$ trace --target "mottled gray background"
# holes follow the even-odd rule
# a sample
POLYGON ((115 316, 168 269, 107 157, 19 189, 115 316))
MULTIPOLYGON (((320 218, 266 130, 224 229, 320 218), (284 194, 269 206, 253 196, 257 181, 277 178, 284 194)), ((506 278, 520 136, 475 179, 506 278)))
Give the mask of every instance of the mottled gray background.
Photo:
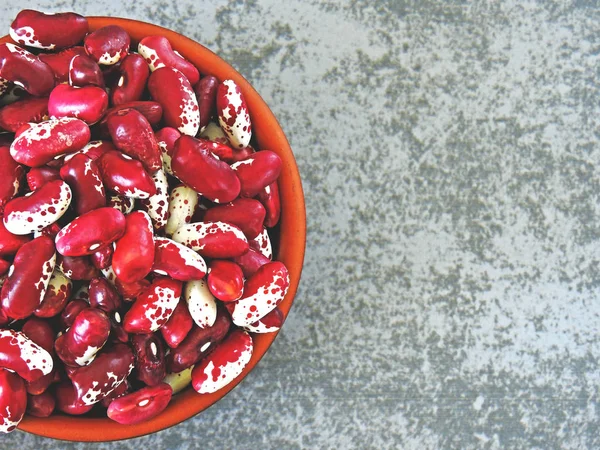
MULTIPOLYGON (((600 10, 590 1, 408 1, 378 0, 282 2, 278 0, 161 2, 157 0, 60 2, 14 2, 0 8, 0 23, 6 31, 17 10, 26 7, 135 18, 170 27, 208 46, 233 64, 256 87, 279 118, 295 152, 303 178, 309 223, 306 263, 295 306, 279 338, 255 371, 220 403, 191 420, 155 435, 97 448, 200 448, 206 449, 393 448, 422 449, 455 448, 599 448, 598 361, 600 355, 598 290, 600 286, 599 136, 600 108, 600 10)), ((96 448, 41 439, 19 432, 0 439, 0 446, 23 449, 96 448)))

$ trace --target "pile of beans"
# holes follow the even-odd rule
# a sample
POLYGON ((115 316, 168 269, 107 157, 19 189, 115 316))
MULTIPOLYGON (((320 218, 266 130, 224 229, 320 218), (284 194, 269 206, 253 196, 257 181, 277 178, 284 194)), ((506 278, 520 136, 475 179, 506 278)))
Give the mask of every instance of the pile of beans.
POLYGON ((56 410, 70 415, 103 414, 122 424, 140 423, 164 411, 172 396, 190 384, 200 394, 217 392, 237 378, 252 356, 253 334, 277 331, 284 319, 278 307, 289 287, 289 274, 283 263, 273 260, 268 229, 277 225, 280 213, 278 180, 282 163, 276 152, 253 149, 251 119, 244 97, 235 82, 200 74, 197 68, 175 51, 164 36, 146 36, 132 52, 130 36, 122 27, 112 25, 90 32, 86 18, 74 13, 46 14, 28 9, 18 13, 9 31, 15 43, 0 44, 0 276, 0 431, 12 432, 26 413, 45 418, 56 410))

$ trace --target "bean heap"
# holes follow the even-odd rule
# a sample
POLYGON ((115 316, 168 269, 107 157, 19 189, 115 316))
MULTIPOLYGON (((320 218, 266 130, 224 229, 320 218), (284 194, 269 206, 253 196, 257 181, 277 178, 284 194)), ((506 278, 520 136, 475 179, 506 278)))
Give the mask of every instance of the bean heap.
POLYGON ((243 94, 234 81, 203 74, 175 50, 164 36, 146 36, 132 52, 130 35, 115 24, 90 32, 86 18, 74 13, 47 14, 26 9, 18 14, 9 30, 14 43, 0 44, 0 191, 0 393, 0 431, 12 432, 26 413, 45 418, 56 410, 73 416, 105 410, 108 417, 122 424, 140 423, 165 410, 172 396, 190 384, 199 394, 216 393, 238 377, 252 356, 253 334, 277 331, 284 320, 279 306, 289 287, 289 274, 283 263, 273 260, 269 231, 279 222, 280 204, 277 180, 283 163, 274 151, 253 149, 251 119, 243 94))

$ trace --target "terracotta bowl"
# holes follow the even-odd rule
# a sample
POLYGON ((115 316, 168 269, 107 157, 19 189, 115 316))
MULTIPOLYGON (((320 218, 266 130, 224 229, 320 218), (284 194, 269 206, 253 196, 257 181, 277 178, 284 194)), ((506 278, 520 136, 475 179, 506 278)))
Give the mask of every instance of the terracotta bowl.
MULTIPOLYGON (((195 65, 201 73, 215 75, 219 80, 233 79, 242 89, 250 111, 254 133, 259 149, 269 149, 276 152, 282 159, 283 167, 279 182, 282 207, 282 214, 277 237, 273 243, 277 251, 275 258, 283 262, 288 268, 290 275, 290 289, 280 307, 286 317, 290 309, 299 283, 304 256, 306 237, 306 222, 304 196, 298 169, 294 156, 284 133, 269 107, 247 81, 230 65, 202 45, 175 32, 155 25, 133 20, 105 17, 88 17, 91 31, 110 24, 120 25, 129 33, 135 46, 139 40, 148 35, 162 35, 167 37, 174 48, 195 65)), ((251 361, 235 382, 213 394, 199 395, 190 387, 174 397, 165 411, 157 417, 145 423, 125 426, 105 418, 90 418, 71 416, 56 413, 48 418, 25 417, 18 428, 36 435, 74 441, 107 441, 131 438, 163 430, 192 417, 215 403, 235 387, 258 363, 276 337, 276 333, 254 335, 254 351, 251 361)), ((6 35, 0 42, 12 42, 6 35)))

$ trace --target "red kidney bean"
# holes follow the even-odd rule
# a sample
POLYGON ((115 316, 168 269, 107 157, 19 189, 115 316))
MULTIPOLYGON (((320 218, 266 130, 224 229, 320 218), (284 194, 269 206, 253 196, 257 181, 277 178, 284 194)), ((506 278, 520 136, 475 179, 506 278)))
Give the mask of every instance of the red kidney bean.
POLYGON ((137 110, 131 108, 121 110, 110 115, 107 119, 107 126, 113 142, 116 147, 124 153, 142 162, 145 169, 152 173, 162 168, 161 154, 154 133, 150 124, 146 118, 137 110))
POLYGON ((209 122, 216 114, 216 96, 219 83, 216 77, 208 75, 202 78, 198 83, 193 83, 195 93, 199 107, 200 119, 200 130, 203 130, 207 126, 209 122))
POLYGON ((40 60, 48 65, 53 73, 56 84, 63 83, 67 83, 69 80, 69 73, 70 63, 73 58, 78 55, 86 55, 85 50, 82 46, 77 46, 68 48, 57 53, 42 53, 37 56, 40 60))
POLYGON ((258 192, 257 198, 263 205, 266 211, 266 215, 264 223, 264 226, 270 228, 275 226, 279 222, 281 209, 279 190, 277 182, 275 181, 258 192))
POLYGON ((87 53, 100 65, 113 65, 122 60, 128 53, 130 45, 130 37, 124 29, 116 25, 110 25, 98 29, 86 36, 84 40, 84 46, 87 53))
POLYGON ((25 244, 19 249, 9 270, 9 276, 2 287, 1 296, 2 308, 7 315, 14 319, 21 319, 29 316, 42 303, 55 263, 55 257, 54 244, 50 238, 43 236, 35 239, 25 244))
POLYGON ((247 280, 245 284, 242 299, 227 304, 227 308, 231 314, 232 319, 235 324, 241 327, 245 327, 261 319, 270 312, 282 301, 286 294, 289 287, 289 274, 284 264, 278 261, 274 261, 266 264, 258 269, 258 271, 247 280))
POLYGON ((161 230, 165 228, 167 222, 169 198, 168 191, 168 180, 163 170, 161 169, 153 173, 152 178, 155 184, 156 190, 156 194, 147 199, 140 200, 140 208, 146 212, 147 212, 152 221, 153 226, 156 231, 161 230))
POLYGON ((168 211, 167 222, 165 228, 165 233, 170 236, 182 226, 190 223, 198 202, 198 194, 192 189, 186 186, 182 185, 174 188, 171 193, 168 204, 168 211))
POLYGON ((191 85, 196 84, 200 78, 199 71, 193 64, 186 60, 177 52, 173 50, 168 39, 162 36, 155 35, 143 38, 138 45, 138 52, 145 60, 149 66, 150 70, 154 71, 162 67, 169 67, 177 69, 184 75, 191 85))
POLYGON ((154 262, 152 269, 155 273, 162 275, 167 275, 176 280, 185 281, 202 279, 206 274, 206 264, 203 258, 196 252, 170 239, 159 237, 154 238, 155 245, 154 262))
POLYGON ((125 315, 123 322, 123 327, 126 332, 131 333, 152 333, 158 330, 168 321, 179 301, 181 294, 182 286, 181 282, 167 278, 160 278, 153 281, 149 288, 139 295, 129 311, 125 315))
POLYGON ((0 256, 10 256, 15 254, 23 245, 31 240, 31 236, 27 235, 16 235, 10 232, 6 229, 4 225, 3 220, 0 220, 0 256))
POLYGON ((244 277, 241 268, 234 262, 222 260, 214 260, 210 263, 207 280, 207 284, 210 291, 216 298, 224 302, 229 302, 237 300, 241 298, 244 288, 244 277))
POLYGON ((29 394, 34 395, 41 394, 46 391, 51 384, 57 381, 57 367, 54 361, 54 340, 55 334, 48 322, 37 318, 30 318, 23 324, 22 331, 31 341, 43 348, 53 359, 53 369, 47 374, 31 382, 26 382, 26 389, 29 394))
POLYGON ((284 321, 284 317, 282 311, 277 307, 265 316, 258 321, 245 327, 248 332, 257 333, 269 333, 274 332, 280 329, 284 321))
POLYGON ((18 197, 7 203, 5 207, 3 220, 6 228, 11 233, 20 235, 29 234, 35 231, 39 231, 58 220, 67 210, 71 202, 72 194, 68 184, 61 180, 55 180, 47 183, 36 191, 25 197, 18 197))
MULTIPOLYGON (((132 102, 127 102, 109 109, 102 120, 98 124, 101 129, 106 127, 106 123, 109 117, 119 111, 127 109, 134 109, 140 112, 148 121, 151 125, 153 127, 157 126, 161 119, 163 114, 162 106, 158 102, 152 101, 130 101, 132 102)), ((108 131, 106 131, 107 135, 108 131)))
POLYGON ((171 161, 175 143, 181 135, 179 131, 171 127, 165 127, 155 132, 155 136, 162 155, 163 169, 168 175, 173 175, 171 167, 171 161))
POLYGON ((89 85, 93 85, 103 89, 105 86, 103 75, 99 66, 95 60, 84 54, 80 55, 75 55, 70 62, 68 75, 69 79, 69 85, 73 86, 82 87, 89 85))
POLYGON ((0 211, 4 210, 4 207, 12 198, 18 194, 25 171, 23 166, 14 161, 10 154, 10 150, 8 146, 0 146, 0 211))
POLYGON ((239 256, 248 251, 249 245, 244 233, 237 226, 222 222, 199 222, 181 226, 173 235, 173 240, 193 249, 203 256, 211 258, 225 259, 239 256))
POLYGON ((122 383, 124 382, 134 368, 134 356, 130 348, 124 344, 118 343, 113 345, 110 349, 100 352, 91 364, 80 368, 74 369, 69 376, 74 385, 77 396, 77 404, 82 406, 85 405, 92 405, 98 402, 108 395, 122 383))
POLYGON ((105 246, 89 256, 92 263, 96 268, 101 269, 105 269, 111 265, 113 250, 113 246, 105 246))
POLYGON ((49 374, 53 368, 53 363, 51 355, 44 349, 40 346, 36 344, 23 333, 10 329, 0 330, 0 367, 8 369, 15 372, 22 378, 27 381, 34 381, 45 375, 49 374))
POLYGON ((78 154, 67 160, 60 170, 60 176, 73 189, 74 197, 75 211, 77 215, 81 215, 98 208, 106 206, 106 196, 99 170, 95 162, 84 154, 78 154))
POLYGON ((174 175, 184 183, 209 200, 216 203, 227 203, 238 197, 241 188, 240 181, 231 167, 226 163, 215 158, 209 150, 197 139, 187 136, 183 136, 176 141, 171 165, 174 175), (199 177, 200 172, 203 176, 199 177))
POLYGON ((217 317, 217 305, 215 299, 208 286, 205 280, 194 280, 186 283, 184 293, 187 304, 188 310, 193 320, 200 329, 208 328, 213 326, 217 317))
POLYGON ((27 394, 23 380, 19 376, 4 369, 0 369, 0 404, 0 432, 7 433, 14 431, 24 416, 27 406, 27 394))
POLYGON ((122 383, 109 394, 102 399, 100 403, 104 408, 108 408, 110 404, 114 400, 123 396, 131 392, 131 387, 126 379, 123 383, 122 383))
POLYGON ((43 62, 35 55, 20 47, 10 43, 0 44, 0 77, 12 82, 21 87, 29 93, 35 96, 41 96, 48 95, 54 86, 54 75, 50 67, 43 62))
POLYGON ((203 394, 216 392, 229 384, 239 376, 250 360, 253 352, 253 344, 252 339, 248 333, 239 329, 234 329, 225 340, 216 347, 213 352, 197 364, 192 371, 192 387, 199 393, 203 394))
POLYGON ((122 61, 119 67, 121 75, 117 83, 113 88, 111 94, 111 103, 116 106, 128 102, 140 100, 144 91, 150 73, 148 65, 142 56, 135 54, 128 54, 122 61))
POLYGON ((87 413, 93 408, 93 404, 91 405, 82 404, 79 400, 75 386, 70 381, 62 381, 56 389, 55 397, 56 399, 56 408, 62 412, 71 415, 81 415, 87 413))
POLYGON ((229 141, 233 147, 242 148, 249 146, 252 133, 250 116, 248 110, 244 97, 238 85, 232 80, 226 80, 218 86, 216 99, 216 103, 219 122, 229 141))
POLYGON ((237 162, 231 166, 240 180, 241 186, 240 196, 245 197, 253 197, 260 193, 265 187, 270 185, 276 181, 280 174, 281 170, 281 158, 274 152, 267 150, 263 150, 253 154, 245 160, 237 162))
POLYGON ((55 350, 57 355, 66 365, 74 367, 89 365, 94 359, 98 351, 104 346, 108 339, 111 330, 110 321, 105 312, 95 308, 85 308, 76 317, 71 327, 63 334, 56 339, 55 346, 55 350))
POLYGON ((54 344, 55 334, 52 328, 47 321, 35 317, 31 317, 22 325, 22 333, 26 335, 30 340, 41 347, 52 355, 54 352, 54 344))
POLYGON ((131 337, 131 344, 134 352, 135 358, 136 378, 149 386, 153 386, 159 384, 166 375, 165 356, 165 351, 162 343, 159 337, 154 334, 136 334, 131 337))
POLYGON ((48 14, 33 10, 22 10, 18 14, 10 26, 10 35, 13 40, 20 44, 39 49, 52 50, 70 47, 78 43, 82 40, 89 30, 87 19, 80 15, 72 12, 48 14))
POLYGON ((61 329, 65 330, 70 327, 71 327, 77 315, 83 310, 90 306, 86 300, 79 298, 75 298, 68 303, 63 311, 62 311, 60 319, 61 329))
POLYGON ((98 164, 104 184, 106 188, 115 192, 120 195, 136 198, 143 199, 149 198, 156 194, 156 187, 151 177, 144 169, 143 165, 138 161, 118 151, 110 151, 99 157, 98 164))
POLYGON ((48 97, 32 97, 22 99, 1 108, 0 111, 0 127, 10 132, 15 132, 23 125, 27 123, 38 123, 48 119, 49 114, 48 109, 48 97))
POLYGON ((56 267, 71 280, 90 280, 99 274, 97 269, 92 264, 90 260, 87 256, 64 256, 58 253, 57 258, 56 267))
POLYGON ((48 286, 41 304, 36 309, 33 313, 36 317, 47 318, 56 316, 62 312, 69 300, 72 289, 72 283, 70 279, 64 276, 62 272, 58 270, 54 270, 49 282, 48 286))
POLYGON ((204 214, 204 221, 220 221, 232 224, 237 226, 241 229, 248 239, 254 239, 262 232, 266 211, 264 207, 258 200, 247 198, 239 198, 228 204, 211 208, 204 214))
POLYGON ((125 216, 119 211, 113 208, 105 207, 91 211, 77 218, 63 228, 56 237, 56 248, 59 253, 65 256, 83 256, 91 254, 106 245, 108 245, 120 238, 125 233, 125 216))
POLYGON ((192 327, 194 322, 188 310, 187 306, 184 302, 180 301, 174 311, 167 323, 161 327, 160 331, 166 344, 171 348, 176 348, 185 339, 192 327))
POLYGON ((107 202, 107 206, 114 208, 120 211, 124 214, 129 214, 134 209, 135 205, 135 199, 133 198, 118 195, 114 195, 109 197, 107 202))
POLYGON ((31 168, 28 173, 26 177, 29 189, 32 191, 35 191, 39 189, 44 185, 49 182, 59 180, 61 179, 60 174, 58 169, 53 168, 46 166, 41 166, 43 167, 31 168))
POLYGON ((118 292, 122 295, 125 300, 130 302, 134 300, 145 291, 150 287, 150 283, 147 279, 143 279, 130 283, 126 283, 115 277, 115 286, 118 292))
POLYGON ((110 405, 107 411, 108 417, 121 424, 128 425, 140 423, 155 417, 163 411, 167 406, 171 399, 172 391, 171 387, 166 383, 162 383, 155 386, 151 386, 143 388, 135 392, 128 394, 113 401, 110 405))
POLYGON ((49 417, 53 412, 55 408, 55 399, 53 393, 46 391, 36 395, 27 394, 27 407, 26 411, 29 415, 42 418, 49 417))
POLYGON ((212 327, 203 329, 196 327, 193 328, 181 344, 167 355, 167 368, 169 373, 175 372, 179 372, 195 364, 215 348, 225 337, 231 325, 231 320, 226 311, 220 309, 218 313, 216 321, 212 327))
POLYGON ((59 119, 52 119, 38 124, 34 124, 29 128, 17 136, 11 145, 10 154, 17 162, 32 167, 38 167, 43 165, 55 158, 81 149, 90 139, 90 131, 87 123, 75 118, 66 117, 59 119), (65 139, 66 135, 70 139, 65 139))
POLYGON ((50 115, 57 118, 68 117, 73 117, 82 120, 88 124, 92 124, 98 121, 104 114, 108 107, 108 96, 102 88, 92 85, 88 85, 81 87, 70 86, 65 84, 60 84, 54 88, 50 94, 48 106, 50 115))
POLYGON ((266 229, 263 229, 261 233, 258 236, 251 240, 249 242, 250 247, 258 251, 271 261, 272 257, 272 247, 271 243, 270 238, 266 229))
POLYGON ((165 125, 178 129, 183 135, 194 136, 198 133, 200 124, 200 115, 197 100, 195 94, 189 81, 179 70, 168 67, 163 67, 156 70, 150 75, 148 83, 148 89, 153 99, 161 104, 163 108, 163 116, 165 125))
POLYGON ((115 287, 109 283, 105 278, 95 278, 90 281, 89 288, 89 300, 90 306, 101 310, 108 314, 120 310, 122 306, 122 300, 115 287))
POLYGON ((125 233, 116 243, 112 259, 112 266, 117 278, 126 283, 132 283, 146 277, 151 271, 154 260, 154 251, 153 229, 151 220, 147 213, 140 211, 135 211, 126 216, 126 229, 125 233))

